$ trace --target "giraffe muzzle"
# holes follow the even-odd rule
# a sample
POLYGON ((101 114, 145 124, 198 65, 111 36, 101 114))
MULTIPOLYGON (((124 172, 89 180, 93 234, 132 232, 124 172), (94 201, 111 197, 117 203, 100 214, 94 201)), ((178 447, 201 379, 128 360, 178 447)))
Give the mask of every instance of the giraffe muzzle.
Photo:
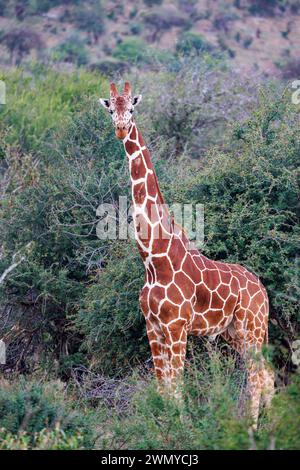
POLYGON ((128 132, 129 131, 125 128, 116 128, 115 133, 117 138, 122 140, 127 136, 128 132))

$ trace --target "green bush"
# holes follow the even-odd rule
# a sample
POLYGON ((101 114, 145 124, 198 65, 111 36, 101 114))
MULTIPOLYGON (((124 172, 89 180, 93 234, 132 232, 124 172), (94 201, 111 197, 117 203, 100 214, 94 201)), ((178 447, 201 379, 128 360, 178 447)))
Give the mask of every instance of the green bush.
MULTIPOLYGON (((88 389, 93 400, 90 404, 85 400, 77 400, 59 381, 41 382, 20 380, 11 382, 1 381, 0 402, 0 449, 45 449, 54 450, 99 449, 122 450, 126 449, 165 450, 266 450, 270 449, 283 450, 298 450, 300 443, 299 421, 300 391, 300 378, 299 373, 294 374, 289 385, 278 390, 273 400, 271 409, 262 413, 258 430, 254 433, 249 431, 250 418, 244 398, 245 390, 245 372, 241 364, 238 368, 235 359, 228 356, 226 349, 206 343, 206 352, 199 354, 192 345, 188 349, 188 360, 182 388, 182 401, 163 398, 156 392, 156 383, 146 375, 135 373, 126 379, 127 396, 122 396, 122 409, 120 401, 111 399, 114 392, 109 388, 106 396, 99 395, 97 376, 93 374, 93 378, 88 389)), ((106 387, 101 375, 101 385, 106 387)))
POLYGON ((36 433, 32 436, 24 430, 15 434, 8 432, 4 429, 0 429, 0 450, 74 450, 79 450, 84 448, 82 443, 83 437, 80 430, 76 431, 76 434, 69 436, 58 426, 58 427, 50 431, 46 429, 36 433))
POLYGON ((105 268, 96 278, 94 284, 87 289, 83 304, 76 320, 77 327, 86 336, 83 348, 92 353, 94 367, 99 369, 106 374, 122 374, 130 367, 146 360, 150 357, 150 350, 146 334, 145 322, 138 303, 139 292, 143 284, 144 270, 136 248, 132 242, 127 244, 121 243, 114 245, 111 257, 105 268))
POLYGON ((76 26, 81 30, 86 31, 90 34, 92 42, 97 43, 100 35, 104 32, 105 28, 104 24, 105 12, 102 6, 101 0, 90 0, 83 5, 80 4, 75 11, 74 16, 76 26))
MULTIPOLYGON (((21 264, 15 278, 9 279, 15 285, 10 289, 1 291, 2 300, 8 303, 12 302, 20 306, 15 308, 8 324, 4 325, 1 320, 1 338, 6 331, 12 334, 8 351, 8 364, 15 365, 21 351, 26 351, 21 367, 32 367, 33 351, 38 348, 39 366, 43 367, 51 356, 61 357, 61 362, 65 367, 66 361, 63 344, 68 344, 67 355, 76 358, 79 337, 76 333, 70 334, 68 316, 72 314, 78 300, 82 298, 82 289, 87 278, 85 262, 91 259, 88 253, 89 247, 87 236, 91 222, 96 225, 96 209, 104 194, 108 192, 111 182, 115 180, 114 170, 107 174, 107 185, 99 186, 99 179, 105 164, 104 160, 99 158, 99 135, 103 138, 103 150, 107 149, 109 159, 113 159, 120 146, 119 142, 111 138, 113 130, 107 121, 101 134, 101 112, 97 103, 100 81, 93 82, 93 74, 81 73, 76 76, 61 75, 61 80, 57 80, 58 74, 48 76, 49 82, 37 83, 43 100, 38 100, 39 95, 30 90, 31 80, 27 82, 28 92, 23 88, 24 103, 29 103, 32 94, 31 108, 36 112, 36 120, 30 121, 30 116, 26 116, 25 107, 16 107, 16 112, 7 109, 6 119, 16 118, 17 112, 24 113, 28 120, 23 122, 23 130, 26 131, 26 126, 32 126, 34 139, 37 128, 44 130, 45 116, 40 115, 44 110, 41 105, 50 106, 52 94, 46 100, 46 91, 53 77, 58 88, 49 118, 53 119, 53 133, 60 123, 59 118, 65 116, 66 130, 61 130, 63 136, 54 138, 50 147, 50 132, 45 128, 49 132, 38 145, 33 141, 36 152, 36 157, 28 156, 21 158, 18 151, 13 151, 14 146, 3 147, 5 163, 9 165, 10 183, 1 205, 1 228, 3 244, 3 256, 0 263, 3 270, 10 264, 13 253, 19 250, 26 255, 26 263, 21 264), (68 127, 68 118, 81 95, 83 82, 85 93, 89 85, 91 95, 95 94, 94 83, 96 85, 97 92, 86 107, 93 109, 92 118, 89 110, 86 124, 81 115, 68 127), (87 175, 86 166, 91 158, 91 136, 94 140, 94 162, 87 175), (90 188, 93 205, 86 205, 83 185, 90 188), (22 333, 14 341, 13 325, 20 325, 22 333), (66 227, 75 216, 74 233, 66 227), (78 211, 70 210, 79 195, 78 211), (82 160, 78 159, 80 137, 82 141, 82 160), (78 223, 77 216, 86 218, 86 224, 78 223), (79 252, 77 242, 81 239, 82 243, 79 252), (111 140, 112 146, 107 146, 107 137, 111 140), (84 182, 81 178, 84 174, 88 177, 84 182), (30 325, 33 321, 35 325, 34 330, 30 325), (78 162, 83 165, 79 171, 78 162), (77 192, 81 186, 84 192, 77 192), (78 177, 78 187, 74 180, 78 177), (86 132, 89 123, 90 133, 86 132), (29 241, 30 249, 25 248, 29 241), (60 86, 64 93, 59 93, 60 86), (64 103, 61 110, 59 103, 64 103), (64 105, 66 112, 62 114, 64 105), (35 308, 39 303, 41 308, 35 308), (65 217, 61 224, 61 217, 65 217), (38 347, 43 344, 42 350, 38 347), (54 147, 55 138, 57 143, 54 147)), ((90 242, 96 249, 93 264, 103 249, 94 230, 89 238, 90 242)), ((7 139, 12 140, 14 136, 7 132, 7 139)), ((68 358, 69 365, 72 360, 68 358)))
POLYGON ((168 5, 163 5, 160 7, 155 8, 155 10, 144 13, 143 18, 145 25, 156 30, 156 32, 161 34, 165 30, 167 30, 173 27, 187 27, 189 23, 186 16, 181 13, 172 3, 168 5))
POLYGON ((54 61, 67 62, 73 63, 79 66, 87 64, 89 60, 89 55, 84 41, 80 39, 77 35, 73 35, 55 48, 52 53, 52 57, 54 61))
POLYGON ((144 0, 145 5, 149 7, 155 6, 157 5, 161 5, 162 1, 163 0, 144 0))
POLYGON ((253 41, 253 38, 250 36, 248 36, 244 38, 243 41, 243 47, 247 49, 250 47, 253 41))
POLYGON ((286 58, 276 62, 276 64, 275 64, 279 69, 281 73, 282 78, 286 80, 296 80, 300 75, 300 59, 289 57, 291 58, 286 58))
POLYGON ((289 11, 293 13, 298 13, 300 6, 298 0, 248 0, 248 6, 249 12, 255 15, 267 16, 271 16, 275 15, 278 10, 282 12, 289 11))
POLYGON ((207 54, 203 54, 200 62, 198 57, 183 57, 172 63, 168 69, 159 68, 157 72, 148 74, 142 81, 141 85, 144 90, 144 103, 140 110, 145 120, 144 127, 149 134, 149 139, 157 143, 159 155, 163 159, 185 155, 194 159, 201 159, 205 149, 216 144, 226 145, 227 133, 230 124, 238 120, 244 120, 255 103, 255 91, 250 83, 241 79, 233 73, 225 69, 222 62, 217 58, 213 58, 207 54))
MULTIPOLYGON (((10 1, 4 0, 2 4, 6 3, 6 10, 12 14, 16 14, 17 20, 22 20, 26 17, 34 15, 40 15, 48 12, 52 8, 62 5, 72 4, 73 5, 77 5, 82 0, 8 0, 10 1)), ((1 6, 2 0, 0 2, 0 15, 1 13, 1 6)))
POLYGON ((93 443, 93 436, 90 427, 92 422, 91 415, 87 410, 85 414, 81 411, 76 410, 64 391, 64 386, 60 381, 49 382, 45 384, 37 382, 28 382, 22 377, 10 383, 2 380, 0 392, 0 448, 17 448, 21 446, 28 448, 36 447, 70 448, 80 446, 91 447, 93 443))
POLYGON ((159 49, 155 49, 154 47, 150 46, 143 40, 139 38, 135 37, 130 37, 125 39, 115 47, 112 54, 114 58, 115 58, 128 63, 132 65, 136 65, 140 64, 144 66, 144 67, 148 65, 150 66, 162 64, 170 64, 174 61, 174 55, 167 50, 159 49))
POLYGON ((198 7, 198 0, 178 0, 178 8, 189 15, 194 15, 196 19, 204 18, 207 14, 207 12, 206 12, 199 14, 197 7, 198 7))
MULTIPOLYGON (((64 0, 24 0, 21 2, 24 10, 24 14, 27 16, 28 15, 39 15, 45 13, 52 8, 53 8, 62 4, 63 3, 67 3, 68 0, 64 1, 64 0)), ((16 0, 17 5, 21 3, 16 0)), ((80 0, 75 0, 75 3, 79 1, 80 0)))
POLYGON ((184 55, 198 54, 204 52, 208 52, 212 51, 213 47, 210 43, 207 42, 201 34, 190 32, 184 32, 178 39, 176 45, 176 51, 184 55))
POLYGON ((228 34, 230 30, 230 26, 231 22, 239 19, 239 16, 233 11, 225 7, 226 8, 223 7, 220 12, 216 14, 213 20, 213 26, 218 30, 222 31, 226 34, 228 34))
POLYGON ((27 0, 28 6, 26 9, 31 14, 39 14, 47 12, 50 9, 62 4, 64 0, 27 0))
POLYGON ((22 61, 33 49, 40 50, 43 46, 43 42, 41 36, 37 32, 26 29, 21 29, 18 28, 10 30, 3 35, 1 39, 2 44, 6 46, 10 54, 10 60, 12 65, 19 65, 22 61))
POLYGON ((112 58, 107 58, 109 59, 104 59, 95 63, 93 63, 88 67, 92 71, 96 71, 100 72, 105 75, 114 77, 117 74, 128 72, 130 65, 125 61, 112 58))
POLYGON ((149 62, 149 49, 146 43, 140 38, 131 37, 125 39, 115 47, 112 54, 114 58, 124 61, 126 61, 133 65, 141 62, 142 63, 149 62))
POLYGON ((142 30, 142 27, 140 23, 132 23, 130 26, 130 30, 133 35, 140 35, 142 30))
POLYGON ((300 377, 299 372, 293 376, 288 387, 282 389, 274 399, 272 405, 272 411, 270 414, 270 421, 263 429, 262 427, 261 436, 262 444, 266 445, 268 441, 271 441, 276 449, 289 450, 299 450, 300 446, 300 377))
POLYGON ((6 141, 9 145, 19 146, 24 153, 42 151, 47 147, 52 132, 69 122, 73 113, 79 110, 83 99, 88 95, 98 96, 99 90, 106 82, 102 77, 96 74, 86 72, 82 70, 71 74, 58 72, 52 69, 36 66, 29 71, 19 69, 0 73, 0 79, 6 82, 9 106, 5 106, 0 109, 0 129, 7 132, 6 141))

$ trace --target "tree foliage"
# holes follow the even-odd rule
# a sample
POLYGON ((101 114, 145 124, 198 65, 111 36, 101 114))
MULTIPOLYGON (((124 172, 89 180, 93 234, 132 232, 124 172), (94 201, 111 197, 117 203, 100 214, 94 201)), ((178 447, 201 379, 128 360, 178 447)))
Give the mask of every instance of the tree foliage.
POLYGON ((100 35, 104 32, 105 28, 104 25, 104 21, 105 13, 100 0, 90 0, 84 5, 79 5, 75 11, 75 23, 80 30, 87 31, 90 35, 92 43, 97 43, 100 35))
POLYGON ((12 65, 19 65, 22 61, 25 56, 29 54, 32 49, 40 50, 43 46, 43 42, 39 34, 33 31, 25 29, 13 29, 2 36, 1 42, 6 46, 10 53, 10 57, 12 65))
POLYGON ((1 381, 0 402, 1 419, 0 424, 0 449, 19 449, 42 448, 73 449, 92 446, 93 440, 93 434, 89 428, 92 421, 90 412, 85 415, 74 407, 65 392, 63 383, 59 381, 50 381, 44 385, 36 381, 27 383, 23 377, 17 382, 1 381))
POLYGON ((77 64, 79 67, 88 63, 88 52, 86 48, 85 42, 78 37, 74 35, 60 44, 53 50, 52 55, 54 61, 67 62, 77 64))

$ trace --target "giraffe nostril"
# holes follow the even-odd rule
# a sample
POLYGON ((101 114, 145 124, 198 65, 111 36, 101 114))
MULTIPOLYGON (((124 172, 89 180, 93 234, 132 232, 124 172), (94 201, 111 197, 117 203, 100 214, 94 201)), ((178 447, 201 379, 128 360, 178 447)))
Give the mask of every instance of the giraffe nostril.
POLYGON ((125 130, 125 126, 123 126, 123 130, 125 130))

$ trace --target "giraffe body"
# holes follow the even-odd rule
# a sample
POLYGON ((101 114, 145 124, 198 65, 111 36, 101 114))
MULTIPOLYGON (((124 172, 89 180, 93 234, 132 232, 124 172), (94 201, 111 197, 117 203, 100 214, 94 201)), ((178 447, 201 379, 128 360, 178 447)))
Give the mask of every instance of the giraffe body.
POLYGON ((215 337, 220 334, 245 360, 248 371, 248 389, 254 423, 257 422, 261 397, 268 405, 273 395, 273 377, 262 356, 258 361, 252 353, 259 353, 264 342, 267 342, 268 317, 269 309, 267 292, 258 278, 242 266, 210 260, 191 245, 183 229, 176 224, 166 208, 148 150, 141 134, 128 112, 132 112, 132 103, 136 98, 131 99, 130 86, 126 83, 123 95, 119 97, 113 84, 110 105, 113 110, 117 136, 122 139, 129 165, 132 189, 133 213, 135 236, 145 269, 145 283, 140 294, 140 305, 145 317, 147 333, 151 349, 155 371, 161 390, 168 390, 175 394, 176 386, 182 374, 186 353, 187 335, 215 337))

